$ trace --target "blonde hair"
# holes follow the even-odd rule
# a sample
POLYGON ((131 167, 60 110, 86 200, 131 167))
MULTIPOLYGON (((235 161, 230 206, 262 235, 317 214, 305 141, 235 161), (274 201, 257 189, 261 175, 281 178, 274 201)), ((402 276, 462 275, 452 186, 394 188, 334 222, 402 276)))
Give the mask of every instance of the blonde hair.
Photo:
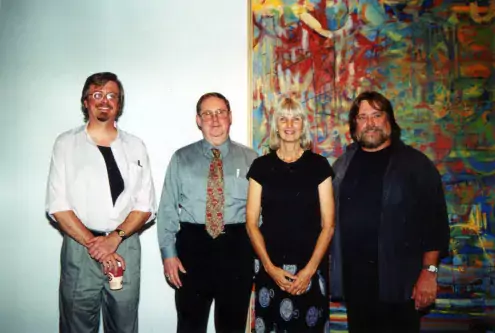
POLYGON ((301 117, 303 122, 303 127, 300 139, 300 146, 305 150, 309 149, 311 144, 311 139, 309 127, 309 123, 307 113, 305 109, 300 103, 293 99, 288 97, 284 97, 279 103, 275 109, 271 118, 270 125, 270 138, 269 145, 271 150, 277 150, 280 146, 280 138, 277 131, 277 122, 280 117, 289 115, 301 117))

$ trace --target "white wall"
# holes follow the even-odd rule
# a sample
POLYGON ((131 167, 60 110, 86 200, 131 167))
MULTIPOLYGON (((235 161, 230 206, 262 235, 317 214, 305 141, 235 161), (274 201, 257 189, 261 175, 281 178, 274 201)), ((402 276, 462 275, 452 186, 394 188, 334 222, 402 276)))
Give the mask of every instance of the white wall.
MULTIPOLYGON (((195 103, 201 94, 208 91, 220 91, 230 99, 233 110, 232 139, 248 145, 247 68, 247 5, 245 1, 221 0, 142 0, 91 0, 77 1, 55 0, 0 0, 0 59, 1 169, 1 217, 0 331, 9 333, 56 332, 58 328, 58 294, 60 235, 48 223, 44 216, 45 185, 53 141, 59 133, 83 123, 78 103, 85 78, 97 71, 113 71, 122 79, 126 92, 126 106, 119 126, 143 138, 148 147, 157 193, 160 194, 166 167, 173 152, 180 147, 200 138, 200 133, 195 124, 195 103)), ((140 321, 140 332, 174 332, 176 323, 173 293, 164 281, 156 236, 156 226, 141 235, 143 249, 140 321)))

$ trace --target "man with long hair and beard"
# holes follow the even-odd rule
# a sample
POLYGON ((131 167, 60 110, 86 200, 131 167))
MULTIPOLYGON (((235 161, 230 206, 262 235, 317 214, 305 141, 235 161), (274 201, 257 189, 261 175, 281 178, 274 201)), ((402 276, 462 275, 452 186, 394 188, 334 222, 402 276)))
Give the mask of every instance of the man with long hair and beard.
POLYGON ((434 165, 424 154, 402 142, 400 138, 401 130, 395 119, 391 102, 381 94, 372 91, 361 93, 352 104, 349 116, 350 135, 354 141, 334 164, 336 175, 333 182, 336 207, 336 223, 334 239, 331 248, 331 298, 344 300, 348 311, 349 332, 419 332, 421 313, 435 302, 437 290, 437 275, 439 260, 448 253, 449 230, 445 199, 440 175, 434 165))

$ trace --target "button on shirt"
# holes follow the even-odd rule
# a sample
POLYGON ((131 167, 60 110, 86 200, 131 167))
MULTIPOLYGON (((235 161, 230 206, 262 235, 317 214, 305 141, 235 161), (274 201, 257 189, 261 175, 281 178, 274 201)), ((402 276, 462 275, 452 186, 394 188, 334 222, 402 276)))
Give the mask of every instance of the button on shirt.
POLYGON ((206 191, 209 167, 213 157, 212 148, 216 148, 220 150, 223 164, 225 201, 224 206, 224 224, 245 223, 246 217, 245 210, 246 206, 248 182, 246 176, 252 162, 257 156, 256 152, 249 148, 229 140, 217 147, 212 146, 208 141, 202 140, 182 148, 174 153, 167 169, 157 219, 158 235, 162 258, 176 257, 175 236, 179 229, 179 222, 186 222, 198 224, 205 224, 206 205, 206 191))
POLYGON ((105 161, 97 146, 88 134, 84 125, 62 134, 56 139, 53 150, 47 187, 46 206, 46 211, 51 215, 56 212, 73 210, 75 214, 87 228, 99 231, 108 232, 115 230, 126 218, 131 211, 151 212, 149 220, 153 219, 156 211, 155 194, 147 152, 144 143, 138 138, 119 129, 117 137, 111 144, 111 148, 124 182, 124 190, 113 205, 105 161))

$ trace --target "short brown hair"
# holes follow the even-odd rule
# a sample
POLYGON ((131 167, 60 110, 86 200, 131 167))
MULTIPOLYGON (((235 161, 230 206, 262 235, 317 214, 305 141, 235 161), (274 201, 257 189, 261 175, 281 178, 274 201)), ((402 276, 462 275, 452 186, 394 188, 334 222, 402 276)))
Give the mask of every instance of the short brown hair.
POLYGON ((231 111, 230 106, 230 104, 228 100, 225 96, 220 93, 216 92, 210 92, 202 95, 199 99, 196 105, 196 109, 197 115, 199 115, 201 111, 201 107, 203 102, 207 99, 211 97, 219 98, 219 99, 223 100, 226 105, 227 109, 229 112, 231 111))

